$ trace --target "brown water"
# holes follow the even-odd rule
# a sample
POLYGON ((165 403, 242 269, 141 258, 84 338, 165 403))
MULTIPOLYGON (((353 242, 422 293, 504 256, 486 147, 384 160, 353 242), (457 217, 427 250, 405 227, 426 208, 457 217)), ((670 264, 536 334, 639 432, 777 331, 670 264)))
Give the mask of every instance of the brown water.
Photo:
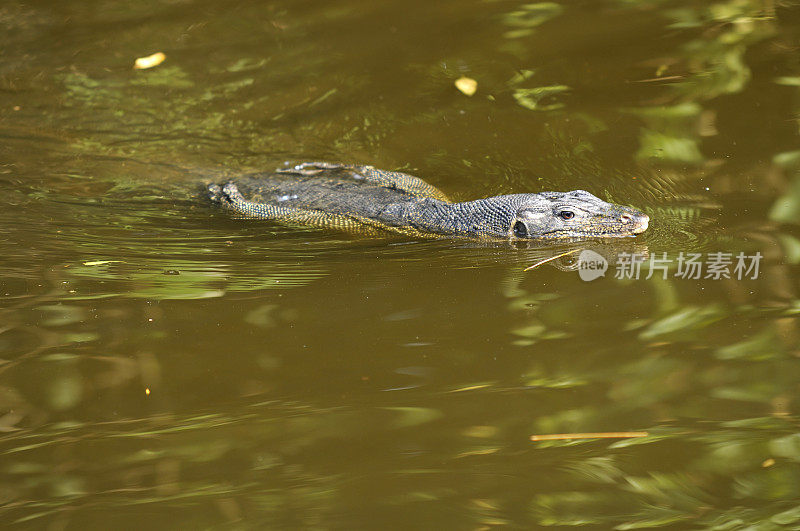
POLYGON ((530 3, 519 1, 253 1, 167 0, 58 2, 5 0, 0 12, 0 522, 25 528, 445 528, 544 528, 800 529, 800 386, 798 281, 800 204, 800 7, 794 1, 754 0, 687 1, 609 0, 530 3), (459 200, 506 193, 580 188, 650 213, 651 230, 634 239, 588 245, 612 260, 605 277, 586 283, 576 272, 575 252, 525 272, 540 260, 584 247, 367 237, 230 217, 205 203, 200 184, 211 177, 306 160, 361 163, 418 174, 459 200), (758 279, 676 277, 679 253, 761 253, 758 279), (618 253, 638 253, 646 258, 640 278, 615 278, 618 253), (530 435, 646 431, 647 437, 530 440, 530 435), (160 51, 168 58, 156 69, 133 71, 133 59, 160 51), (665 253, 672 269, 646 280, 649 260, 665 253), (461 75, 477 80, 477 93, 469 98, 453 86, 461 75))

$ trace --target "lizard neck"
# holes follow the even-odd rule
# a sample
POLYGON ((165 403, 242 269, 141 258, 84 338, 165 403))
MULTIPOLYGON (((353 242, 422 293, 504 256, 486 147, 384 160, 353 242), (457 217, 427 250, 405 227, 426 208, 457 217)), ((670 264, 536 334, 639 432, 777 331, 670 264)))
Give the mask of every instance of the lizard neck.
POLYGON ((478 236, 508 237, 510 228, 519 206, 520 200, 517 196, 499 196, 467 202, 457 203, 449 203, 432 199, 423 199, 415 202, 409 206, 405 216, 407 223, 422 231, 444 234, 456 234, 478 236))

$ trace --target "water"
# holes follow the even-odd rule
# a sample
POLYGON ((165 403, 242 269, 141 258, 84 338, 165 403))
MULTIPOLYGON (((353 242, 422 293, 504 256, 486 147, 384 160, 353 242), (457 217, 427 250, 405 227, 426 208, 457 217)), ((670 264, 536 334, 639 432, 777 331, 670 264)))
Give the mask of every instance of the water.
POLYGON ((798 431, 798 283, 800 200, 797 49, 800 15, 795 2, 747 1, 453 2, 213 2, 201 0, 42 2, 0 4, 0 362, 0 516, 5 524, 34 528, 486 528, 494 527, 796 529, 800 523, 800 435, 798 431), (232 218, 203 201, 202 182, 306 159, 361 163, 418 174, 459 201, 503 193, 580 189, 648 212, 652 228, 634 239, 545 246, 350 234, 232 218), (679 254, 699 253, 706 266, 716 252, 732 253, 729 279, 677 277, 679 254), (586 283, 578 274, 576 256, 585 247, 611 259, 604 277, 586 283), (647 431, 647 437, 530 440, 531 435, 647 431), (733 267, 738 253, 762 256, 758 278, 737 279, 733 267), (160 50, 168 59, 152 70, 132 70, 134 59, 160 50), (639 277, 614 263, 624 252, 644 257, 639 277), (477 80, 477 93, 469 98, 453 86, 461 75, 477 80), (650 279, 649 260, 667 257, 667 279, 655 267, 650 279))

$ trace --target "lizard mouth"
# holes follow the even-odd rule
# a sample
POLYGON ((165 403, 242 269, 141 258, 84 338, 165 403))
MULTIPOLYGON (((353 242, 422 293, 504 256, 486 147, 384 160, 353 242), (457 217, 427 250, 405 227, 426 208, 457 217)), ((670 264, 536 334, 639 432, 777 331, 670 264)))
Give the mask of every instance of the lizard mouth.
POLYGON ((619 216, 618 220, 612 223, 596 225, 592 227, 587 227, 585 231, 577 227, 574 229, 560 229, 547 232, 540 236, 545 239, 568 239, 572 238, 576 239, 589 238, 616 238, 633 237, 644 232, 648 229, 650 219, 648 215, 634 210, 626 210, 619 216))

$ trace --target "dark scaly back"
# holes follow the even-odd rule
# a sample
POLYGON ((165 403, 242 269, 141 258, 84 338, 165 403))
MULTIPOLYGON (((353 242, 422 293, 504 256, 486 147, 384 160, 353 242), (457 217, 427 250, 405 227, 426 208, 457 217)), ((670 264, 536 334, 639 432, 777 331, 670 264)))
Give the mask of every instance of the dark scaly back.
POLYGON ((378 218, 383 209, 390 204, 414 201, 414 197, 403 192, 366 182, 326 176, 307 176, 272 174, 256 174, 237 179, 236 183, 241 193, 251 201, 293 209, 314 210, 340 215, 350 215, 366 218, 378 218))
POLYGON ((407 194, 419 198, 429 198, 444 202, 450 202, 447 196, 436 187, 418 177, 400 172, 379 169, 368 165, 350 165, 320 162, 304 162, 293 167, 276 170, 280 174, 310 176, 319 175, 334 176, 351 179, 405 192, 407 194))

